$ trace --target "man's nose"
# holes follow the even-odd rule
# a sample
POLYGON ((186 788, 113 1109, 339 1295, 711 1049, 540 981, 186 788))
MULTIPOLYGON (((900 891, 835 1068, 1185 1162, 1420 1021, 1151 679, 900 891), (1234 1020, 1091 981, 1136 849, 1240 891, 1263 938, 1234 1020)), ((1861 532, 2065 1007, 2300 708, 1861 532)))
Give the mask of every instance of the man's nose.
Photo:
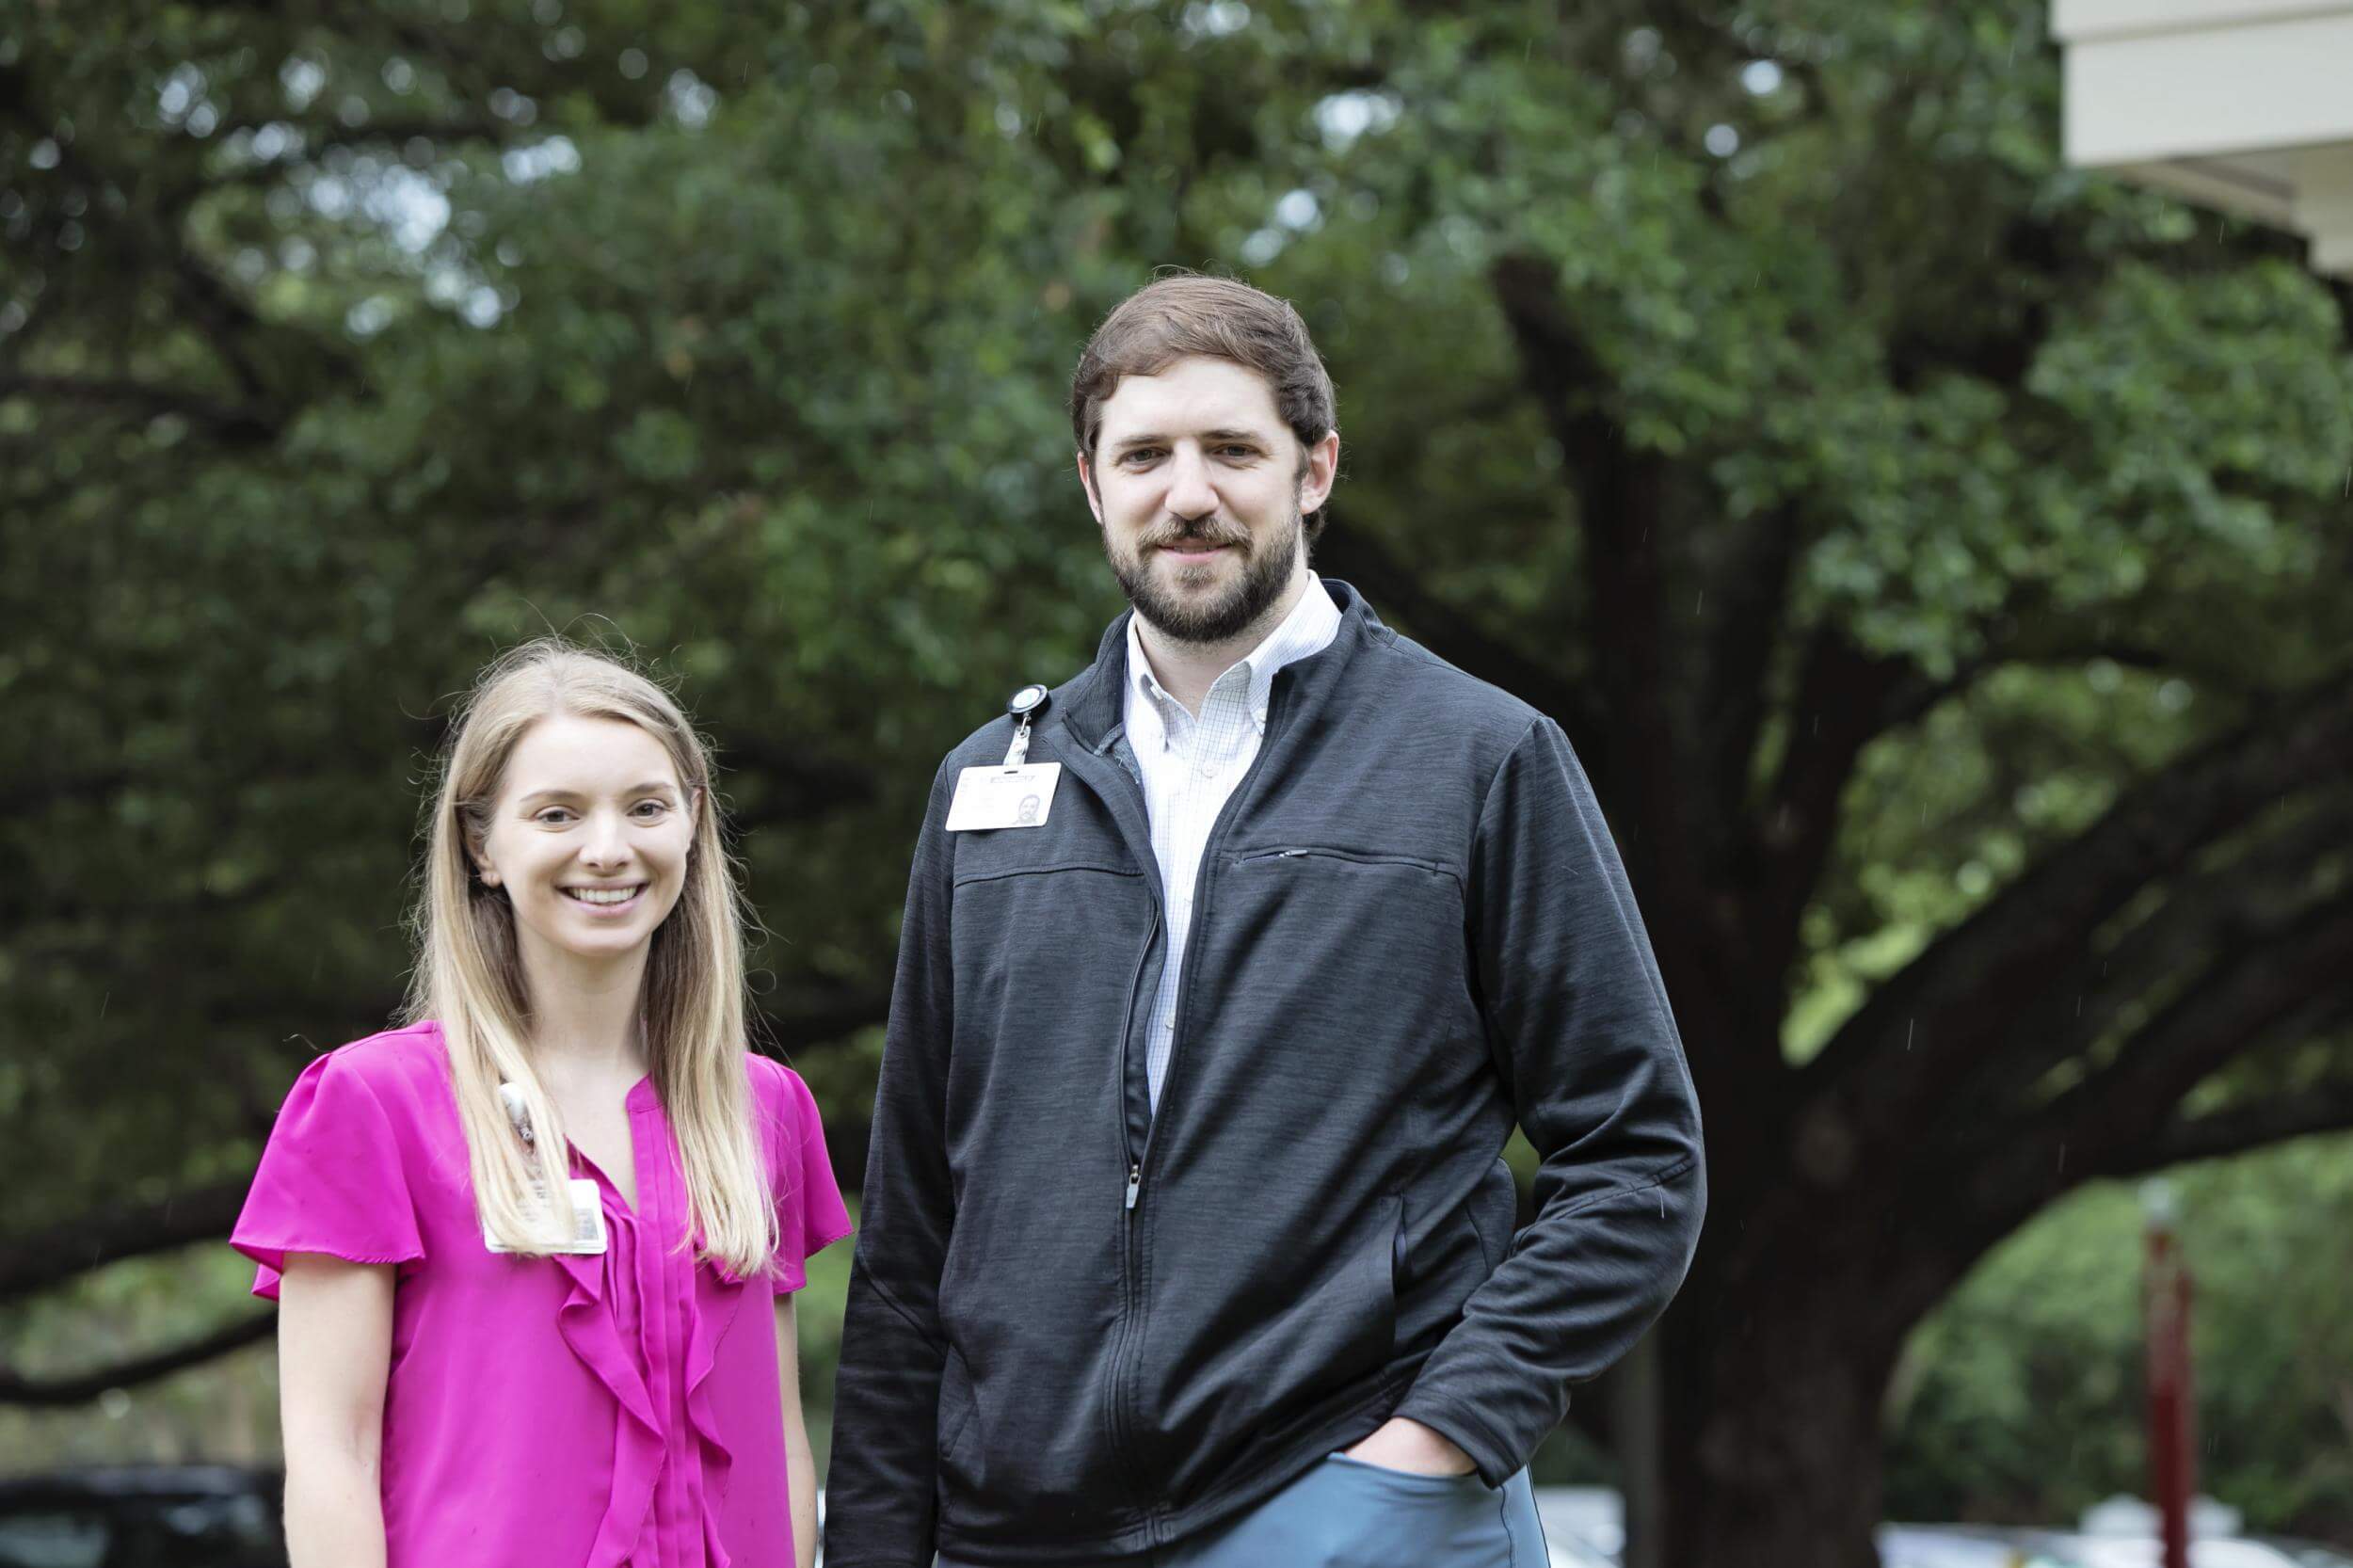
POLYGON ((1218 496, 1210 478, 1207 459, 1197 451, 1190 452, 1180 449, 1173 457, 1166 505, 1173 515, 1190 520, 1202 519, 1214 514, 1218 505, 1218 496))

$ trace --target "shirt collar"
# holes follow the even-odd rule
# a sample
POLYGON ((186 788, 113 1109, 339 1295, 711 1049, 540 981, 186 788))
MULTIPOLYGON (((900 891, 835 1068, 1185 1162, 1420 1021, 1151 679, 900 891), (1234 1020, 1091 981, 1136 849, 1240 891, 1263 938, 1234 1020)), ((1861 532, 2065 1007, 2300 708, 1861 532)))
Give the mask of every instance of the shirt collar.
MULTIPOLYGON (((1248 711, 1257 728, 1263 735, 1273 677, 1286 665, 1322 651, 1335 639, 1342 622, 1341 613, 1317 575, 1311 572, 1305 591, 1291 612, 1258 646, 1230 667, 1248 667, 1248 711)), ((1128 616, 1128 648, 1132 695, 1144 698, 1158 719, 1165 723, 1169 708, 1181 709, 1181 705, 1164 690, 1152 672, 1140 640, 1140 615, 1128 616)))

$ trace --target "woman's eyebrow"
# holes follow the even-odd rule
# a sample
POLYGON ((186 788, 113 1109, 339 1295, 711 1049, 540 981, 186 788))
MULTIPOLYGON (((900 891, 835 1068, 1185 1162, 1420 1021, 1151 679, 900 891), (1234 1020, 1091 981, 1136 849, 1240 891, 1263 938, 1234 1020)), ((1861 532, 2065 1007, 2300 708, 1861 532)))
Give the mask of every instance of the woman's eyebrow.
MULTIPOLYGON (((581 792, 562 787, 552 787, 530 792, 520 797, 519 804, 526 806, 537 803, 560 800, 569 801, 584 798, 581 792)), ((678 786, 667 780, 649 780, 630 786, 618 792, 624 795, 639 795, 678 792, 678 786)))

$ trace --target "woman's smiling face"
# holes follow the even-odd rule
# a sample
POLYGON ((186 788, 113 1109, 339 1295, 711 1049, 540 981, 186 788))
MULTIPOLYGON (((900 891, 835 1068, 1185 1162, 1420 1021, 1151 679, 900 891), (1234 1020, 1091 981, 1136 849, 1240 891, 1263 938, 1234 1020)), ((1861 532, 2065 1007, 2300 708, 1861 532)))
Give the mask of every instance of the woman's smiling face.
POLYGON ((665 746, 645 729, 626 721, 557 712, 533 725, 515 745, 476 860, 486 883, 506 891, 527 972, 553 963, 600 965, 640 958, 681 893, 693 837, 695 803, 688 798, 665 746))

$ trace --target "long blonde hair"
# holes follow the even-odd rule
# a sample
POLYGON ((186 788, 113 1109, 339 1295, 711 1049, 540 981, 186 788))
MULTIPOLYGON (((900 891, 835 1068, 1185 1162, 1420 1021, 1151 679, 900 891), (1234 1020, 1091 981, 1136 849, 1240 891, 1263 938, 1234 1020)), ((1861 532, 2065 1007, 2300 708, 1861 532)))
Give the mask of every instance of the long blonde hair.
POLYGON ((478 1211, 489 1234, 520 1254, 545 1255, 571 1233, 568 1154, 562 1121, 533 1064, 531 1009, 508 896, 481 881, 474 865, 517 743, 538 721, 560 713, 633 723, 664 745, 696 812, 683 888, 675 907, 654 933, 638 1001, 653 1084, 677 1139, 698 1252, 745 1279, 767 1272, 778 1243, 747 1095, 743 904, 723 844, 708 748, 670 696, 650 680, 611 658, 550 636, 513 648, 487 667, 457 714, 431 812, 422 886, 412 921, 418 950, 404 1020, 438 1020, 446 1041, 478 1211), (519 1091, 534 1134, 526 1145, 500 1098, 502 1082, 519 1091))

